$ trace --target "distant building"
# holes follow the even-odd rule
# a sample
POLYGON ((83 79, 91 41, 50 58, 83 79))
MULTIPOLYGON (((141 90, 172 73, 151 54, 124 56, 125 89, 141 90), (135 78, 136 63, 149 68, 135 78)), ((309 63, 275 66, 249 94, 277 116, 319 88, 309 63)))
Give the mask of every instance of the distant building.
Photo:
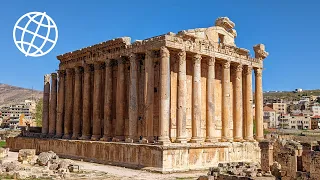
POLYGON ((270 128, 277 128, 276 112, 276 111, 271 108, 267 106, 264 106, 263 110, 264 112, 264 117, 263 115, 264 120, 264 124, 266 125, 264 127, 265 129, 270 128))
POLYGON ((285 129, 290 129, 289 118, 290 118, 290 114, 280 114, 280 116, 278 118, 278 128, 285 129))
POLYGON ((276 112, 280 114, 283 113, 281 114, 285 114, 289 113, 287 111, 287 103, 281 102, 279 103, 273 103, 272 105, 272 109, 276 111, 276 112))
POLYGON ((312 109, 313 115, 314 116, 320 116, 320 106, 312 106, 311 111, 312 109))
POLYGON ((0 109, 2 116, 2 118, 8 122, 10 126, 19 125, 20 122, 20 126, 25 126, 27 122, 31 124, 32 125, 34 120, 33 119, 32 113, 34 113, 35 109, 35 103, 34 101, 26 100, 25 102, 17 104, 14 104, 9 106, 5 106, 0 109))
POLYGON ((306 129, 311 129, 311 117, 307 115, 305 116, 302 114, 298 115, 295 115, 289 116, 288 120, 290 129, 297 129, 301 130, 306 129))
POLYGON ((320 129, 320 116, 316 115, 316 116, 311 117, 311 129, 320 129))
POLYGON ((295 88, 295 92, 298 92, 296 93, 301 92, 304 91, 300 88, 297 88, 296 90, 295 88))

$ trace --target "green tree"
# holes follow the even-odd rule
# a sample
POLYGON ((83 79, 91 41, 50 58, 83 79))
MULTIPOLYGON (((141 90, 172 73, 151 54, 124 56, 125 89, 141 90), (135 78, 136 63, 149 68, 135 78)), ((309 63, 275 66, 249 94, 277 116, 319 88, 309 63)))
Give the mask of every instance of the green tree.
POLYGON ((36 124, 38 127, 42 127, 42 116, 43 104, 43 100, 41 99, 37 102, 36 106, 36 110, 35 115, 36 124))

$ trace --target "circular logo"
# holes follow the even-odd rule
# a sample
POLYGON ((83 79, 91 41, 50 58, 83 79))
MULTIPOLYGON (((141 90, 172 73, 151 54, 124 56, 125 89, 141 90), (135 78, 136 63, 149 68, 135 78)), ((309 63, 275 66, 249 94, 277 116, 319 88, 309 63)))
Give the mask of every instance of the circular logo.
POLYGON ((58 39, 58 31, 57 27, 55 23, 50 16, 49 16, 44 12, 29 12, 19 18, 14 27, 13 32, 13 39, 17 48, 23 53, 26 55, 24 56, 38 57, 42 56, 50 52, 54 47, 58 39))

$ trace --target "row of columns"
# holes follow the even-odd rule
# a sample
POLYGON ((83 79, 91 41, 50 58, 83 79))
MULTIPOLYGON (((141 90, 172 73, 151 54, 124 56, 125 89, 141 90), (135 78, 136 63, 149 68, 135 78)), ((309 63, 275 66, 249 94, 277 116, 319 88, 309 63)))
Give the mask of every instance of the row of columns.
MULTIPOLYGON (((113 82, 111 61, 107 60, 104 67, 101 63, 95 63, 94 66, 87 64, 83 68, 79 67, 59 71, 59 90, 57 95, 57 81, 56 74, 52 73, 51 98, 50 98, 50 84, 46 76, 45 80, 42 133, 59 138, 73 139, 110 140, 118 141, 135 142, 139 140, 138 133, 138 67, 136 54, 130 54, 129 59, 130 63, 129 96, 128 108, 129 112, 129 120, 128 133, 125 138, 124 127, 125 123, 124 118, 125 79, 124 66, 125 60, 122 56, 118 61, 116 92, 116 125, 114 137, 112 131, 112 115, 111 111, 113 99, 112 86, 113 82), (91 74, 94 70, 93 100, 91 94, 91 74), (105 82, 102 84, 102 70, 105 66, 105 82), (102 93, 104 93, 104 107, 100 108, 102 93), (93 114, 92 121, 92 135, 91 132, 91 113, 93 114), (104 83, 104 92, 100 91, 104 83), (103 135, 101 131, 102 125, 104 130, 103 135), (57 97, 59 102, 57 108, 57 97)), ((222 128, 220 141, 232 141, 253 140, 252 85, 252 67, 236 64, 233 88, 233 94, 234 107, 232 112, 231 102, 230 71, 230 61, 223 61, 222 69, 222 128), (230 124, 231 113, 233 113, 233 127, 230 124), (233 129, 233 137, 231 133, 231 129, 233 129)), ((219 138, 214 134, 215 124, 215 57, 208 58, 208 69, 206 102, 201 103, 201 62, 202 56, 198 54, 194 54, 192 59, 193 63, 192 124, 192 133, 191 142, 201 142, 201 104, 206 103, 206 133, 205 142, 215 142, 219 138)), ((170 104, 170 51, 165 47, 161 47, 160 52, 160 94, 159 133, 158 141, 162 144, 170 143, 169 134, 170 104)), ((186 135, 186 110, 187 92, 186 69, 186 52, 181 50, 178 54, 178 89, 176 142, 183 143, 187 142, 186 135)), ((146 142, 153 141, 154 70, 152 52, 147 50, 145 57, 145 71, 144 98, 146 123, 142 141, 146 142)), ((256 86, 255 91, 255 113, 257 129, 256 137, 257 141, 263 139, 262 88, 262 71, 258 67, 255 71, 256 86)))

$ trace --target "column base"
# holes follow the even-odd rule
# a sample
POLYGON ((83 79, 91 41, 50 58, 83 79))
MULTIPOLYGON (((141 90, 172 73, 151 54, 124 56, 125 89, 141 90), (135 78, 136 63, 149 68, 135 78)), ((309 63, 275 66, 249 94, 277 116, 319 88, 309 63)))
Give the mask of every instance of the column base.
POLYGON ((115 136, 117 137, 113 137, 112 142, 120 142, 125 140, 124 136, 115 136))
POLYGON ((102 141, 107 141, 107 142, 112 140, 112 137, 110 136, 104 136, 99 140, 102 141))
POLYGON ((166 145, 171 143, 171 142, 168 136, 162 136, 161 138, 161 135, 158 139, 158 143, 162 145, 166 145))
POLYGON ((70 139, 71 138, 71 134, 64 134, 62 138, 63 139, 70 139))
POLYGON ((83 135, 78 139, 81 140, 89 140, 91 136, 89 135, 83 135))
POLYGON ((148 144, 149 142, 149 140, 147 138, 143 137, 141 137, 143 138, 139 140, 139 143, 144 144, 148 144))
POLYGON ((185 137, 177 137, 175 141, 177 143, 187 143, 187 141, 185 137))
POLYGON ((63 135, 61 134, 57 134, 52 138, 57 139, 61 139, 63 135))
POLYGON ((204 141, 199 137, 192 137, 190 141, 190 143, 200 143, 204 141))
POLYGON ((43 133, 39 136, 42 138, 47 138, 48 136, 48 134, 47 133, 43 133))
POLYGON ((263 141, 264 139, 264 137, 256 137, 256 139, 255 137, 256 141, 263 141))
POLYGON ((233 141, 238 142, 243 142, 245 140, 242 138, 238 137, 234 137, 233 141))
POLYGON ((246 141, 251 142, 255 142, 255 139, 252 137, 248 137, 243 139, 246 141))
POLYGON ((102 135, 92 135, 91 139, 92 141, 96 141, 100 140, 101 136, 102 135))
POLYGON ((73 134, 71 138, 73 140, 77 140, 80 136, 80 134, 73 134))
POLYGON ((54 133, 50 133, 47 135, 50 139, 51 138, 55 137, 55 134, 54 133))
POLYGON ((206 137, 205 142, 214 143, 214 142, 218 142, 218 138, 210 137, 206 137))
POLYGON ((221 137, 223 138, 219 139, 219 142, 232 142, 234 140, 231 138, 221 137))

